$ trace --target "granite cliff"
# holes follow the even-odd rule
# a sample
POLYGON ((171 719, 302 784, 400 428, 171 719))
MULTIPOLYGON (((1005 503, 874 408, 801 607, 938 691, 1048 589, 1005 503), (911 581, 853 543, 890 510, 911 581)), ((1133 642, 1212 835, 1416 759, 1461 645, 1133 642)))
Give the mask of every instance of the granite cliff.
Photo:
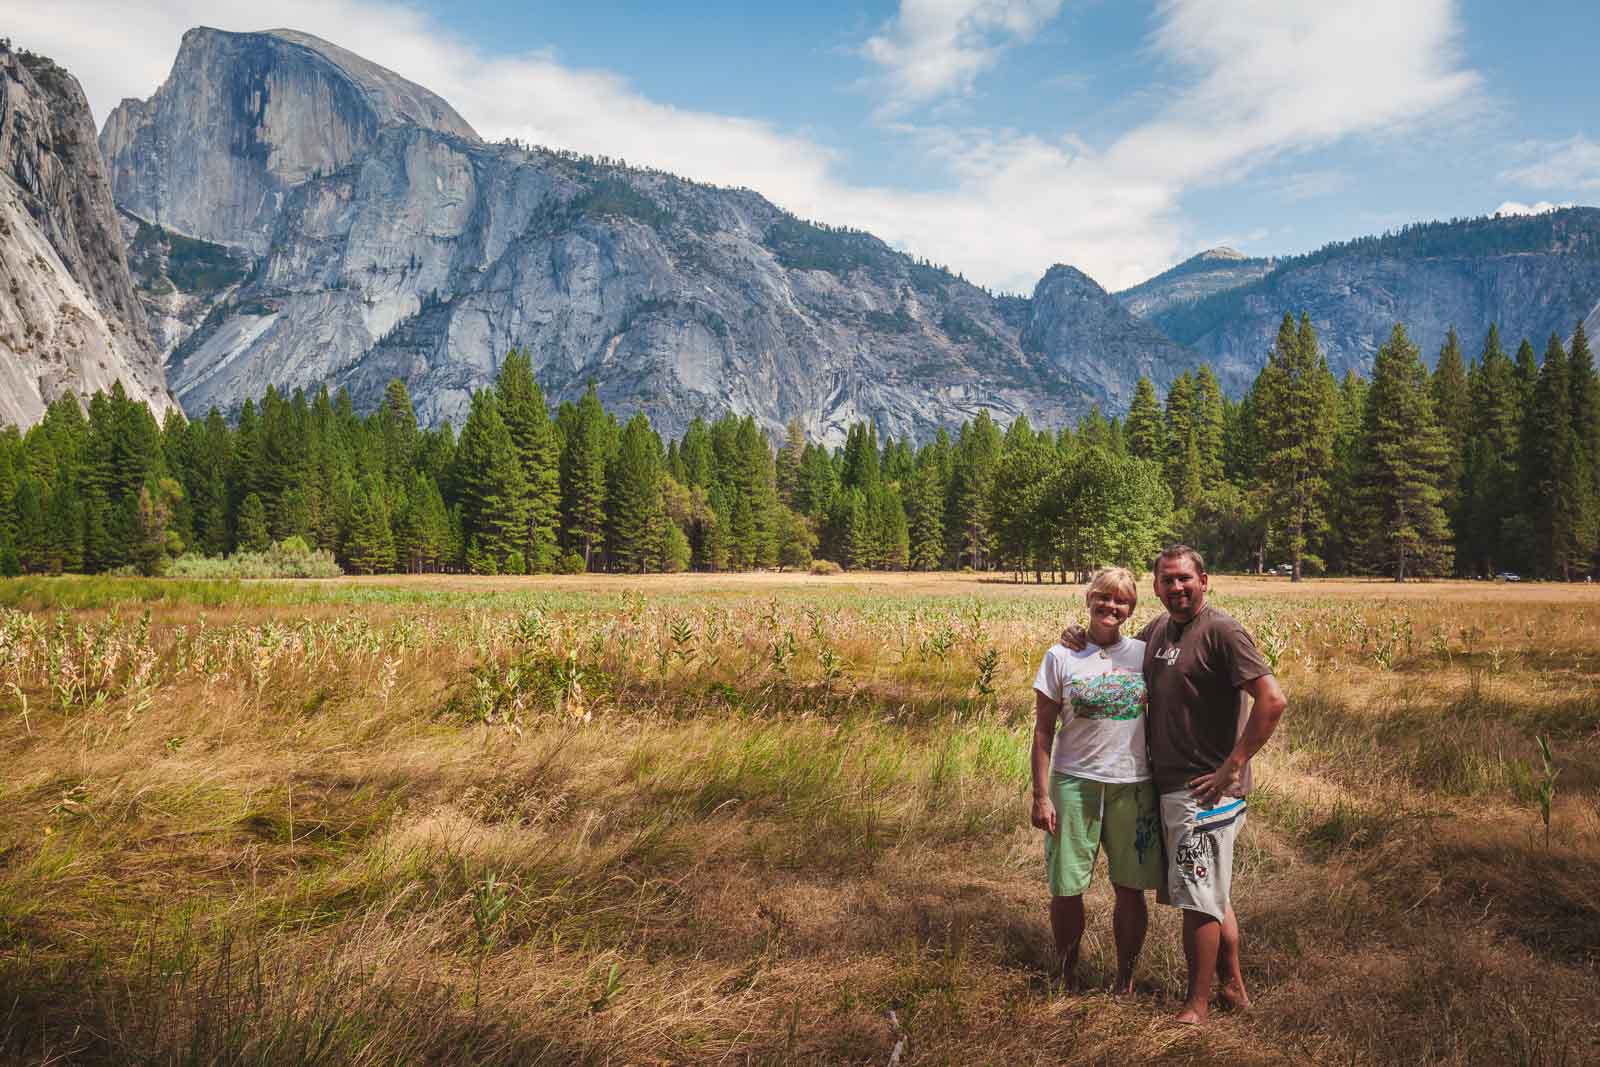
POLYGON ((147 400, 159 419, 173 405, 128 272, 126 256, 88 105, 76 79, 48 59, 0 43, 0 422, 26 426, 40 419, 47 404, 67 393, 86 395, 120 381, 130 397, 147 400))
POLYGON ((1526 336, 1540 353, 1551 333, 1568 338, 1577 322, 1594 315, 1600 302, 1600 209, 1584 207, 1531 216, 1492 217, 1418 224, 1394 233, 1333 244, 1307 255, 1279 259, 1270 271, 1246 284, 1152 310, 1150 320, 1171 338, 1200 352, 1217 367, 1224 387, 1236 392, 1248 387, 1273 342, 1284 311, 1309 314, 1336 375, 1352 369, 1369 374, 1373 357, 1397 321, 1404 323, 1426 362, 1432 365, 1450 327, 1456 328, 1468 356, 1474 356, 1490 324, 1497 323, 1502 337, 1511 347, 1526 336))
POLYGON ((523 347, 552 398, 574 398, 592 378, 605 402, 621 412, 644 409, 663 430, 677 434, 695 415, 750 414, 773 433, 796 415, 816 439, 840 442, 850 421, 872 418, 885 433, 923 437, 987 408, 1004 420, 1021 413, 1042 424, 1062 425, 1094 404, 1120 406, 1140 369, 1164 383, 1196 357, 1170 342, 1143 352, 1154 333, 1081 275, 1073 286, 1045 278, 1034 300, 994 296, 943 269, 919 263, 864 233, 809 225, 747 190, 717 188, 603 159, 483 141, 433 94, 329 44, 289 31, 241 34, 199 28, 186 34, 170 78, 148 102, 126 101, 108 120, 101 136, 121 208, 148 227, 245 251, 251 258, 248 278, 197 303, 167 332, 169 380, 189 412, 232 408, 268 387, 348 386, 358 407, 374 406, 389 378, 404 379, 424 420, 462 419, 472 390, 490 382, 508 348, 523 347))
POLYGON ((1173 307, 1192 303, 1212 295, 1249 284, 1271 271, 1277 262, 1270 258, 1253 258, 1226 247, 1218 247, 1200 253, 1140 284, 1114 294, 1128 310, 1141 318, 1152 319, 1173 307))

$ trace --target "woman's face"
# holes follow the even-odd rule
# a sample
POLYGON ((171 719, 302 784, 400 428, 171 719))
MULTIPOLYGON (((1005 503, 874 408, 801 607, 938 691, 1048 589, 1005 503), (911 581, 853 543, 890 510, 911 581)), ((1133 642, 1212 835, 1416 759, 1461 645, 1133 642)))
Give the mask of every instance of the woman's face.
POLYGON ((1117 590, 1104 589, 1093 591, 1088 594, 1087 601, 1091 623, 1095 627, 1116 631, 1131 614, 1135 603, 1117 590))

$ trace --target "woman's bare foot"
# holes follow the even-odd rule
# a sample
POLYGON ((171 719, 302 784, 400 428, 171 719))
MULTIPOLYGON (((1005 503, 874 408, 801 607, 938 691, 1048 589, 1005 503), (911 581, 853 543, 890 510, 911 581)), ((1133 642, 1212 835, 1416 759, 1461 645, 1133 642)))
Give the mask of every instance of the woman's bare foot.
POLYGON ((1242 981, 1236 980, 1230 980, 1222 985, 1219 991, 1223 1003, 1229 1010, 1238 1011, 1245 1011, 1250 1008, 1251 1003, 1242 981))
POLYGON ((1175 1022, 1182 1025, 1202 1025, 1206 1022, 1209 1012, 1209 1005, 1202 1003, 1197 1006, 1191 1003, 1186 1003, 1184 1007, 1175 1018, 1175 1022))

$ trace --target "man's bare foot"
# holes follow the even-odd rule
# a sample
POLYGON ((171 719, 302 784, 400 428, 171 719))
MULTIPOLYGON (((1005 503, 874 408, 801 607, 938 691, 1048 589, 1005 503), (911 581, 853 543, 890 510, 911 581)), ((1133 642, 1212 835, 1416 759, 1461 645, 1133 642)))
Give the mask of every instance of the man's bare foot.
POLYGON ((1221 999, 1225 1007, 1234 1011, 1246 1011, 1252 1005, 1242 982, 1231 981, 1222 985, 1219 991, 1221 999))
POLYGON ((1209 1012, 1209 1006, 1203 1003, 1198 1006, 1187 1002, 1184 1007, 1175 1018, 1175 1022, 1181 1025, 1203 1025, 1207 1020, 1209 1012))

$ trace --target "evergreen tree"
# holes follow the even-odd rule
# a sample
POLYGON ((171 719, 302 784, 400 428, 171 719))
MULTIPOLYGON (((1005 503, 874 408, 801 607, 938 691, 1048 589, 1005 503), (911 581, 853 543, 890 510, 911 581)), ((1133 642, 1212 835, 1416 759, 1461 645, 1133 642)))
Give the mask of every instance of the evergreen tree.
MULTIPOLYGON (((593 569, 597 554, 603 550, 606 512, 605 475, 608 451, 606 416, 592 382, 577 405, 563 405, 569 412, 561 457, 561 488, 562 510, 568 546, 583 556, 586 569, 593 569)), ((695 473, 695 463, 690 463, 691 476, 695 473)))
POLYGON ((785 506, 794 507, 800 490, 801 466, 807 444, 803 428, 798 417, 793 417, 787 422, 784 444, 777 457, 775 479, 778 498, 785 506))
POLYGON ((409 572, 418 573, 437 570, 451 555, 451 533, 449 515, 436 481, 421 470, 413 472, 405 497, 405 507, 395 522, 396 561, 409 572))
POLYGON ((1531 405, 1525 416, 1523 437, 1526 498, 1525 508, 1533 527, 1536 566, 1542 575, 1557 575, 1569 581, 1575 568, 1585 568, 1589 552, 1587 521, 1589 492, 1581 447, 1573 421, 1572 377, 1567 355, 1557 335, 1551 334, 1531 405))
POLYGON ((1194 380, 1188 372, 1183 372, 1169 384, 1166 405, 1166 438, 1167 450, 1164 462, 1164 469, 1175 500, 1180 507, 1199 489, 1198 473, 1191 464, 1197 453, 1197 443, 1195 439, 1195 393, 1194 380))
POLYGON ((1580 542, 1589 549, 1590 561, 1583 569, 1600 571, 1600 385, 1582 321, 1577 323, 1572 337, 1569 370, 1573 426, 1578 446, 1581 513, 1579 519, 1580 542))
POLYGON ((1490 325, 1482 352, 1468 379, 1473 416, 1469 426, 1464 462, 1461 509, 1465 524, 1460 533, 1460 543, 1469 556, 1463 568, 1486 576, 1506 567, 1524 567, 1531 562, 1531 527, 1526 526, 1520 508, 1521 494, 1520 449, 1523 408, 1517 370, 1501 346, 1496 326, 1490 325))
MULTIPOLYGON (((1467 377, 1456 331, 1451 327, 1436 362, 1431 382, 1433 404, 1446 444, 1446 466, 1443 478, 1444 496, 1443 504, 1459 536, 1461 525, 1461 484, 1464 471, 1467 432, 1471 415, 1467 377)), ((1462 562, 1458 552, 1458 563, 1462 562)))
POLYGON ((237 522, 236 545, 239 550, 257 552, 266 550, 270 545, 270 536, 265 507, 259 494, 251 492, 241 502, 237 522))
MULTIPOLYGON (((1195 374, 1195 402, 1193 422, 1199 461, 1199 476, 1203 490, 1209 492, 1225 479, 1226 427, 1226 411, 1220 383, 1208 364, 1202 364, 1195 374)), ((1302 319, 1302 330, 1309 332, 1311 328, 1308 320, 1302 319)))
POLYGON ((1000 433, 986 409, 982 410, 971 423, 963 425, 953 448, 951 473, 948 481, 945 528, 948 558, 954 566, 967 565, 978 571, 990 567, 990 540, 992 535, 990 509, 991 498, 990 487, 1001 444, 1000 433))
POLYGON ((936 459, 925 450, 912 477, 906 502, 908 517, 908 567, 925 571, 938 569, 944 556, 943 505, 943 493, 936 459))
POLYGON ((383 457, 384 474, 390 486, 401 486, 407 483, 420 443, 420 437, 413 404, 405 383, 397 377, 387 385, 378 413, 378 431, 383 457))
POLYGON ((388 572, 394 569, 396 561, 394 540, 383 494, 376 485, 369 481, 365 481, 356 488, 351 515, 349 535, 346 542, 345 556, 351 570, 357 574, 371 574, 388 572))
POLYGON ((1427 371, 1403 327, 1397 324, 1377 355, 1366 407, 1358 490, 1361 500, 1368 561, 1378 570, 1391 572, 1398 582, 1410 576, 1439 574, 1449 571, 1453 553, 1442 498, 1441 482, 1446 462, 1446 443, 1434 415, 1427 371))
POLYGON ((560 486, 559 439, 542 391, 533 376, 530 358, 523 352, 513 348, 502 365, 496 385, 497 400, 522 467, 527 488, 527 531, 523 549, 528 570, 535 573, 553 571, 557 560, 560 507, 560 486))
POLYGON ((1127 419, 1125 432, 1129 454, 1136 458, 1162 461, 1166 454, 1166 425, 1153 385, 1147 377, 1141 376, 1136 385, 1127 419))
POLYGON ((1291 558, 1294 581, 1301 579, 1303 564, 1308 557, 1320 565, 1321 560, 1308 551, 1313 537, 1323 528, 1323 509, 1332 465, 1338 401, 1336 387, 1306 316, 1302 315, 1298 329, 1291 315, 1284 315, 1277 341, 1256 383, 1255 395, 1263 453, 1261 469, 1269 513, 1291 558))
POLYGON ((623 432, 620 449, 612 465, 607 494, 609 521, 608 544, 613 565, 625 571, 642 572, 661 559, 665 546, 665 518, 662 505, 660 442, 643 414, 637 414, 628 422, 623 432))
POLYGON ((507 556, 527 544, 529 493, 521 459, 500 411, 495 394, 486 388, 475 393, 457 452, 456 460, 464 536, 477 547, 481 559, 492 560, 498 573, 507 556))

